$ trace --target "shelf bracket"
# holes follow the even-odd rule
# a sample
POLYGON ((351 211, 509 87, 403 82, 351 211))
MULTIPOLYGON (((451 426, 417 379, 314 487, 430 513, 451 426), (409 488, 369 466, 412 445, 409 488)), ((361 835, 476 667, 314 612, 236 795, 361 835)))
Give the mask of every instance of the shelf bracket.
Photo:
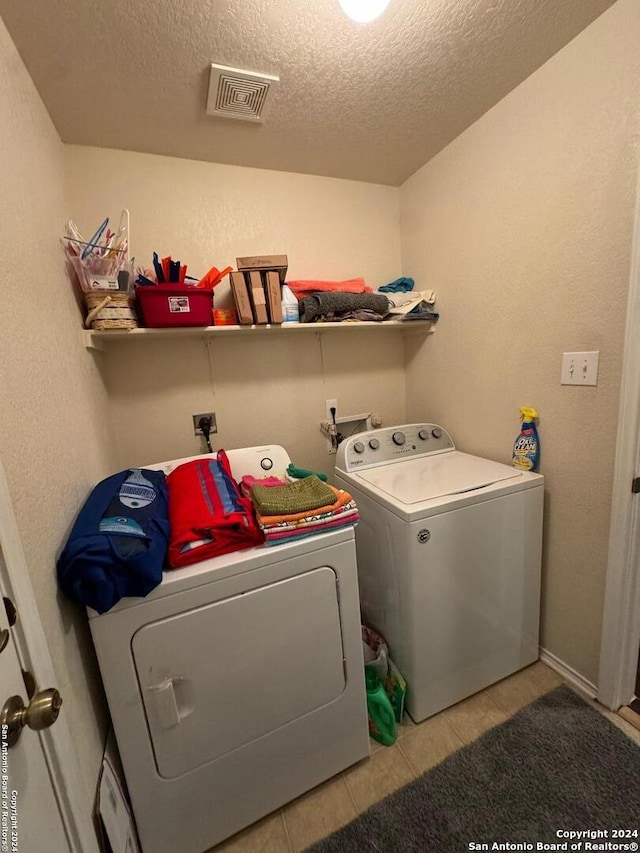
POLYGON ((83 343, 85 348, 89 350, 104 351, 104 344, 103 340, 94 336, 90 330, 82 330, 83 339, 83 343))

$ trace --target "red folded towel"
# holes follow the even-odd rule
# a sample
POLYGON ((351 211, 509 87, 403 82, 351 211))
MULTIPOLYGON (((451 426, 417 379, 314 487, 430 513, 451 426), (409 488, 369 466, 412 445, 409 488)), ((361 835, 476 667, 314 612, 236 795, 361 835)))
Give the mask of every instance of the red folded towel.
POLYGON ((250 499, 243 497, 232 476, 228 460, 224 451, 220 450, 215 457, 193 460, 177 467, 167 478, 169 498, 169 518, 171 531, 168 559, 171 568, 177 568, 236 550, 247 548, 264 542, 264 537, 254 516, 250 499))
POLYGON ((287 281, 286 284, 299 300, 310 294, 317 292, 346 292, 353 293, 372 292, 372 288, 367 285, 362 277, 341 281, 307 280, 287 281))

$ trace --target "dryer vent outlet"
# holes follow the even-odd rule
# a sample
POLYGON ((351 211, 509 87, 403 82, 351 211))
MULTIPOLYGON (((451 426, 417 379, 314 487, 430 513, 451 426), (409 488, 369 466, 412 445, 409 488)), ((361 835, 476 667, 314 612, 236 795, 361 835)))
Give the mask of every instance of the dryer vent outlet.
POLYGON ((256 122, 262 122, 270 105, 273 94, 279 83, 279 77, 271 75, 246 71, 212 63, 206 112, 210 115, 256 122))
POLYGON ((372 417, 371 413, 365 413, 361 414, 351 415, 336 418, 336 436, 332 434, 333 420, 325 420, 320 423, 321 431, 326 435, 327 441, 327 451, 329 455, 335 454, 340 443, 345 439, 354 434, 371 430, 372 424, 372 417))

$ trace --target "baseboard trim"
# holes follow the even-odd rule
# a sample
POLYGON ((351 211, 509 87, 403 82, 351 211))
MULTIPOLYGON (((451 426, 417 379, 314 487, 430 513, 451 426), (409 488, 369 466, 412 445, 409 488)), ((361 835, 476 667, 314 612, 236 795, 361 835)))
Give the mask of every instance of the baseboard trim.
POLYGON ((577 690, 592 699, 596 699, 598 691, 596 686, 563 661, 545 649, 540 646, 539 653, 540 660, 556 672, 577 690))
POLYGON ((633 726, 640 731, 640 713, 638 713, 631 707, 627 706, 623 706, 617 711, 618 715, 624 719, 633 726))

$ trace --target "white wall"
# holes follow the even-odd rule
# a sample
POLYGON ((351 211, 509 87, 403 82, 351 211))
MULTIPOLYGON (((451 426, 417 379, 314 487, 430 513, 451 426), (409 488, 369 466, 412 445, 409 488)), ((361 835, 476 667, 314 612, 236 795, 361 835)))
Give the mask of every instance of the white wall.
MULTIPOLYGON (((297 464, 325 471, 333 466, 318 424, 325 416, 325 399, 338 398, 339 414, 377 413, 390 425, 406 416, 403 342, 395 332, 340 330, 336 332, 243 336, 209 341, 191 340, 113 344, 96 359, 108 388, 120 466, 149 463, 202 451, 191 425, 191 413, 215 410, 220 428, 214 444, 227 448, 273 442, 285 444, 297 464)), ((196 275, 213 266, 235 265, 236 256, 264 253, 288 254, 289 278, 340 279, 362 275, 374 289, 400 275, 399 193, 396 188, 355 182, 66 145, 66 172, 73 216, 87 233, 109 213, 115 217, 124 205, 131 211, 133 250, 139 262, 149 266, 154 249, 187 262, 196 275)), ((216 305, 230 304, 227 283, 216 290, 216 305)))
POLYGON ((405 184, 401 191, 403 270, 437 291, 442 319, 432 339, 410 338, 406 382, 401 338, 381 331, 225 341, 112 345, 103 355, 82 350, 79 316, 56 244, 64 218, 74 217, 85 231, 125 205, 131 209, 137 260, 148 264, 153 249, 185 259, 197 273, 254 252, 287 252, 291 277, 365 277, 374 288, 398 275, 401 266, 398 191, 389 187, 62 145, 4 28, 0 28, 0 176, 0 240, 6 296, 0 318, 2 332, 0 446, 38 602, 85 776, 88 809, 101 752, 100 697, 83 615, 57 594, 54 556, 91 485, 111 470, 198 451, 188 420, 193 411, 215 409, 220 420, 219 447, 281 440, 300 464, 326 468, 329 460, 318 427, 327 397, 338 397, 341 412, 375 410, 387 424, 422 417, 444 422, 464 449, 506 460, 515 431, 517 408, 526 403, 540 407, 547 495, 543 643, 587 677, 596 678, 637 151, 640 74, 640 11, 633 0, 622 0, 405 184), (597 389, 566 389, 557 384, 562 349, 601 350, 601 377, 597 389))
POLYGON ((597 678, 614 457, 640 125, 640 5, 634 0, 621 0, 405 183, 401 189, 403 269, 436 289, 442 316, 433 339, 410 346, 407 377, 409 419, 427 418, 446 424, 462 449, 507 462, 516 432, 519 406, 532 405, 539 409, 546 494, 542 645, 592 681, 597 678), (559 386, 562 351, 600 350, 600 378, 595 389, 559 386))
POLYGON ((0 20, 0 251, 3 292, 0 320, 0 457, 4 466, 38 606, 57 675, 57 685, 64 699, 63 712, 67 717, 77 749, 86 799, 80 806, 89 821, 102 752, 104 713, 99 682, 84 610, 69 603, 57 590, 54 561, 71 523, 93 484, 113 468, 107 398, 103 380, 81 343, 81 319, 57 240, 69 212, 64 189, 63 147, 26 70, 6 30, 0 20))

